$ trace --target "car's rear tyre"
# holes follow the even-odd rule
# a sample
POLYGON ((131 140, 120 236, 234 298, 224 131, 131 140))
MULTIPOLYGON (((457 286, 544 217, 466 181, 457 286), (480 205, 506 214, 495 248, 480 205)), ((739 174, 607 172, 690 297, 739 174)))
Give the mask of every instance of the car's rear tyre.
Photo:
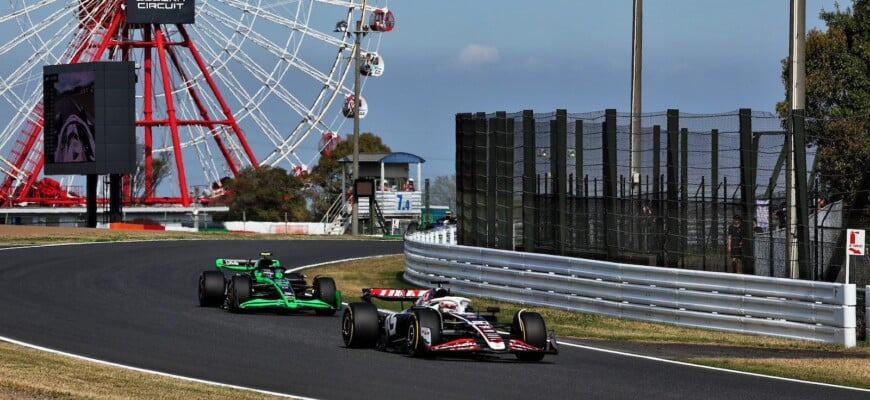
POLYGON ((329 277, 316 277, 313 282, 314 297, 334 307, 330 309, 316 309, 316 313, 319 315, 330 316, 335 314, 340 305, 337 304, 336 285, 333 279, 329 277))
POLYGON ((419 308, 412 311, 413 313, 409 321, 406 336, 407 353, 413 357, 422 357, 431 356, 427 348, 427 344, 424 338, 423 329, 428 328, 430 337, 429 344, 434 345, 441 343, 442 325, 441 315, 439 312, 429 308, 419 308))
MULTIPOLYGON (((521 310, 517 312, 514 316, 510 334, 512 338, 521 340, 531 345, 542 348, 546 348, 547 342, 547 331, 543 318, 539 313, 521 310)), ((546 353, 542 352, 524 352, 516 353, 517 358, 522 361, 541 361, 546 353)))
POLYGON ((199 275, 198 291, 199 303, 201 307, 218 307, 223 303, 226 286, 226 280, 222 272, 218 271, 204 271, 199 275))
POLYGON ((236 275, 231 278, 228 290, 228 306, 230 311, 235 312, 241 312, 243 309, 239 306, 243 303, 247 301, 251 298, 252 290, 252 284, 250 276, 240 275, 236 275))
POLYGON ((378 311, 376 306, 370 303, 361 303, 357 302, 348 304, 343 313, 341 330, 343 339, 346 347, 353 348, 370 348, 375 346, 379 333, 380 328, 378 311))

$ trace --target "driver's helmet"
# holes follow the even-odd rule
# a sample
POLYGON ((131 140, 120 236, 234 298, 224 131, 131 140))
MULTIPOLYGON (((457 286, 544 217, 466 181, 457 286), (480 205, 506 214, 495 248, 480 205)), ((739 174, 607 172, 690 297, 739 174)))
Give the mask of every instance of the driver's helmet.
POLYGON ((448 289, 439 287, 439 288, 434 289, 432 296, 432 298, 437 298, 444 297, 450 294, 448 289))
POLYGON ((457 312, 458 310, 458 305, 456 302, 449 300, 444 300, 446 301, 441 301, 438 303, 439 309, 440 311, 445 312, 457 312))
POLYGON ((263 258, 257 261, 257 268, 269 268, 273 265, 273 260, 269 258, 263 258))
POLYGON ((283 279, 284 275, 284 270, 281 268, 275 268, 274 271, 274 277, 277 279, 283 279))

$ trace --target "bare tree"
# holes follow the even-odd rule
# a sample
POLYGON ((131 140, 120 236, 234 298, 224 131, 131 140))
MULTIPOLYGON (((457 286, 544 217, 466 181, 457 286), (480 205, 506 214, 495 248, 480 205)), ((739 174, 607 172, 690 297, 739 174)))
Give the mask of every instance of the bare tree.
POLYGON ((430 184, 430 205, 437 206, 447 206, 452 209, 456 207, 456 178, 454 173, 450 175, 444 175, 436 177, 430 184))

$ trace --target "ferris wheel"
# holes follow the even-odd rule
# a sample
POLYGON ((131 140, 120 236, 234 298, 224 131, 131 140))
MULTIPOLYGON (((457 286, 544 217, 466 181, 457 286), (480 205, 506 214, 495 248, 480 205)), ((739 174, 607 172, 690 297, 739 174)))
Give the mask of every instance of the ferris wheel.
POLYGON ((328 153, 341 138, 339 132, 353 114, 354 74, 357 64, 364 78, 381 76, 385 64, 378 50, 382 32, 392 31, 396 21, 385 0, 74 0, 8 0, 0 9, 0 31, 7 40, 0 49, 0 207, 32 202, 49 205, 83 203, 84 176, 43 176, 42 126, 43 66, 98 61, 133 61, 136 75, 136 112, 137 174, 124 178, 124 201, 142 204, 177 204, 186 205, 222 193, 222 179, 235 176, 245 167, 269 165, 304 175, 321 154, 328 153), (169 19, 138 20, 144 15, 170 15, 169 19), (166 170, 158 187, 154 178, 166 170))

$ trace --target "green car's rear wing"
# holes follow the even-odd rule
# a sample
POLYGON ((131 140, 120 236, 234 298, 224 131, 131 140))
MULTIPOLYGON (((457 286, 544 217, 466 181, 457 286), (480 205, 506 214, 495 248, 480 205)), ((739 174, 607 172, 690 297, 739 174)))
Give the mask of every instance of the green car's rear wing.
POLYGON ((259 254, 264 258, 256 259, 242 259, 220 258, 215 260, 215 267, 220 270, 224 269, 242 272, 248 272, 260 267, 280 267, 280 261, 275 259, 267 259, 272 253, 264 252, 259 254), (268 265, 259 265, 261 261, 272 262, 268 265))

